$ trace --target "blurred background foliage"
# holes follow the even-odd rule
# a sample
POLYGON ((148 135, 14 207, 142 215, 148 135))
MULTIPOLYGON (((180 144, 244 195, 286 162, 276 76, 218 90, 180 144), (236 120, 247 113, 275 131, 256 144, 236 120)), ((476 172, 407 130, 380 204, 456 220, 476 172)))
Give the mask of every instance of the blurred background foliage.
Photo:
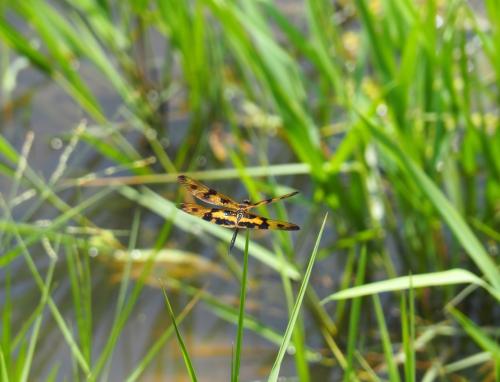
MULTIPOLYGON (((2 345, 0 357, 1 380, 53 379, 134 380, 153 370, 178 378, 158 365, 172 330, 161 327, 161 337, 144 329, 142 346, 126 358, 117 350, 133 324, 134 311, 144 310, 157 327, 166 320, 158 280, 180 292, 172 304, 179 313, 193 295, 194 317, 208 314, 194 303, 201 300, 213 316, 237 325, 237 301, 220 299, 221 293, 237 296, 242 271, 238 256, 226 257, 231 232, 177 212, 174 203, 185 197, 174 184, 177 173, 186 173, 235 198, 253 200, 298 189, 302 195, 281 205, 259 209, 261 214, 295 222, 303 228, 296 234, 251 232, 249 293, 259 305, 247 316, 246 329, 272 344, 279 344, 294 301, 294 282, 301 279, 325 212, 330 211, 304 306, 292 339, 294 351, 283 371, 302 380, 377 380, 492 379, 500 377, 498 337, 500 282, 498 255, 500 211, 500 91, 500 4, 495 0, 476 1, 340 1, 311 0, 303 2, 197 0, 189 1, 5 0, 0 3, 0 91, 1 207, 2 345), (50 339, 71 352, 40 354, 50 339), (143 295, 157 298, 154 307, 141 307, 143 295), (384 294, 381 302, 376 293, 407 289, 411 292, 384 294), (271 288, 274 300, 257 300, 271 288), (51 328, 52 338, 39 331, 44 325, 51 328), (366 264, 359 260, 362 247, 367 251, 366 264), (355 286, 347 296, 336 292, 355 286), (278 301, 279 312, 270 312, 278 301)), ((224 379, 231 364, 231 350, 215 370, 204 366, 203 356, 192 356, 200 377, 224 379)), ((272 363, 268 356, 250 361, 242 351, 243 376, 255 380, 259 366, 268 371, 272 363)), ((202 344, 203 330, 189 329, 202 344)), ((235 246, 243 250, 245 240, 241 236, 235 246)))

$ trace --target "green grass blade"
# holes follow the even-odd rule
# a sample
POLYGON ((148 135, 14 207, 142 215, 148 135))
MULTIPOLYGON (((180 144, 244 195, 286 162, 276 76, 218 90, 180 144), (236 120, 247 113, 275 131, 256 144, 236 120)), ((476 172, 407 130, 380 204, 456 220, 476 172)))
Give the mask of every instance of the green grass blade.
MULTIPOLYGON (((40 329, 43 317, 43 314, 39 314, 34 323, 30 341, 26 356, 19 381, 22 382, 28 381, 29 376, 31 368, 40 329)), ((56 263, 56 259, 52 259, 51 263, 50 263, 45 282, 45 286, 42 295, 40 304, 42 308, 46 306, 48 300, 50 288, 56 263)))
MULTIPOLYGON (((85 131, 81 137, 82 141, 86 143, 104 156, 109 158, 114 161, 114 162, 125 166, 130 164, 131 162, 140 160, 141 159, 138 153, 133 150, 126 150, 121 143, 120 137, 116 134, 106 135, 103 136, 102 132, 95 134, 85 131)), ((136 168, 132 170, 138 174, 146 176, 147 170, 143 168, 136 168)))
MULTIPOLYGON (((355 373, 354 358, 356 347, 356 340, 358 339, 359 329, 359 325, 362 299, 359 296, 352 301, 350 317, 349 318, 349 324, 347 344, 347 366, 344 375, 343 381, 349 382, 357 380, 355 373)), ((367 257, 366 245, 362 247, 358 270, 356 276, 355 284, 358 286, 363 283, 365 276, 367 257)))
POLYGON ((297 299, 290 318, 277 356, 269 376, 268 381, 272 382, 276 382, 278 379, 281 366, 285 353, 288 348, 294 327, 299 314, 304 295, 308 285, 309 279, 314 263, 328 215, 326 214, 320 230, 312 253, 297 296, 297 299))
POLYGON ((454 269, 447 271, 408 276, 404 276, 368 284, 343 290, 326 297, 322 301, 323 304, 334 300, 348 299, 368 295, 373 295, 377 293, 411 289, 409 287, 418 288, 458 284, 472 284, 480 286, 484 288, 494 295, 495 291, 483 280, 467 270, 461 269, 454 269))
MULTIPOLYGON (((73 245, 68 244, 66 247, 67 257, 67 266, 71 292, 75 311, 76 325, 78 332, 82 351, 88 363, 91 364, 92 330, 91 300, 90 292, 85 289, 90 289, 91 281, 90 277, 85 278, 86 274, 83 271, 84 267, 78 256, 78 252, 73 245)), ((89 260, 84 258, 84 261, 89 260)))
MULTIPOLYGON (((238 325, 238 317, 239 311, 232 306, 221 302, 219 298, 207 292, 203 292, 201 295, 201 299, 206 303, 213 313, 225 320, 235 325, 238 325)), ((282 335, 250 315, 246 314, 243 323, 245 328, 254 332, 261 337, 278 346, 280 346, 282 341, 282 335)), ((195 295, 200 292, 200 290, 188 284, 170 278, 168 281, 168 285, 181 290, 190 295, 195 295)), ((312 362, 316 362, 321 359, 321 355, 309 348, 306 351, 307 359, 312 362)), ((294 347, 291 344, 288 349, 291 352, 295 351, 294 347)))
POLYGON ((1 135, 0 136, 0 153, 7 159, 11 162, 16 164, 19 160, 20 156, 18 153, 6 139, 1 135))
POLYGON ((390 336, 387 327, 385 318, 385 314, 382 309, 379 296, 375 294, 372 297, 379 330, 383 347, 384 354, 387 366, 389 377, 390 382, 399 382, 400 378, 396 362, 394 356, 390 339, 390 336))
MULTIPOLYGON (((39 38, 43 41, 48 52, 48 56, 45 60, 45 64, 50 66, 42 66, 43 71, 55 80, 97 120, 101 122, 105 121, 105 117, 101 109, 99 104, 89 89, 83 81, 81 76, 75 69, 69 56, 73 53, 71 47, 67 45, 65 39, 57 28, 58 23, 53 20, 54 12, 49 12, 49 8, 45 8, 45 4, 37 1, 28 1, 15 4, 15 8, 21 17, 28 19, 36 31, 39 38)), ((20 36, 13 41, 17 44, 12 47, 22 53, 30 53, 27 57, 32 60, 37 59, 33 62, 40 67, 44 62, 39 59, 40 54, 35 56, 32 51, 25 50, 26 41, 20 36)))
MULTIPOLYGON (((163 333, 148 350, 147 354, 141 360, 133 371, 129 375, 126 380, 126 382, 134 382, 138 380, 147 367, 162 348, 174 332, 174 328, 172 324, 170 327, 166 329, 163 333)), ((177 318, 177 322, 179 326, 199 300, 203 291, 201 289, 191 300, 181 313, 177 318)))
MULTIPOLYGON (((69 220, 73 219, 83 211, 104 198, 114 190, 111 188, 106 188, 96 193, 85 200, 75 207, 69 209, 64 213, 58 216, 43 229, 25 238, 23 245, 27 247, 41 240, 47 232, 55 231, 64 226, 69 220)), ((20 245, 10 250, 5 252, 0 259, 0 267, 7 265, 23 251, 23 247, 20 245)))
POLYGON ((304 93, 303 84, 300 80, 298 64, 275 42, 262 26, 262 21, 264 17, 259 9, 253 8, 251 17, 239 7, 239 3, 219 2, 211 0, 207 3, 216 19, 220 22, 228 41, 228 45, 239 66, 252 72, 251 81, 246 85, 250 89, 254 88, 256 78, 259 85, 264 87, 264 94, 268 97, 278 113, 283 119, 284 130, 296 154, 304 162, 309 164, 312 172, 316 178, 322 179, 326 176, 321 170, 323 159, 322 152, 318 150, 319 140, 318 130, 303 106, 304 93))
POLYGON ((165 287, 162 287, 162 289, 167 307, 167 311, 172 321, 173 326, 180 346, 185 364, 190 377, 191 381, 197 381, 196 374, 194 369, 186 347, 179 330, 177 325, 175 316, 166 292, 165 287))
MULTIPOLYGON (((127 290, 129 285, 132 268, 132 264, 133 256, 129 256, 126 261, 121 281, 118 299, 116 308, 115 313, 115 322, 117 322, 125 303, 127 290)), ((136 209, 133 219, 130 237, 128 245, 128 252, 131 253, 136 247, 139 234, 140 230, 140 209, 136 209)), ((148 256, 148 259, 154 257, 154 253, 153 256, 148 256)))
MULTIPOLYGON (((304 332, 303 323, 299 315, 292 334, 291 343, 295 349, 294 353, 295 365, 298 380, 306 382, 311 380, 307 360, 307 355, 304 332)), ((291 316, 293 311, 294 303, 294 297, 292 283, 283 273, 280 274, 288 312, 288 315, 291 316)), ((280 258, 284 258, 283 250, 277 242, 274 246, 274 250, 280 258)), ((311 303, 312 288, 307 289, 305 297, 309 299, 309 303, 311 303)), ((293 249, 285 249, 293 253, 293 249)), ((292 258, 292 253, 289 253, 289 257, 292 258)))
POLYGON ((47 303, 55 320, 69 347, 74 358, 84 373, 88 375, 90 371, 89 365, 86 361, 71 331, 65 321, 56 304, 50 296, 34 262, 21 236, 16 233, 16 237, 21 246, 28 267, 34 279, 42 293, 43 294, 47 293, 48 297, 47 303))
MULTIPOLYGON (((414 329, 413 302, 413 290, 410 286, 410 292, 407 299, 405 292, 402 293, 401 298, 401 311, 402 333, 402 337, 405 360, 404 365, 405 381, 411 382, 415 382, 415 353, 414 342, 415 344, 414 329)), ((411 278, 410 283, 411 285, 411 278)))
POLYGON ((373 136, 385 148, 398 158, 401 164, 405 169, 421 190, 429 199, 453 232, 456 238, 467 252, 469 256, 476 264, 494 288, 500 293, 500 272, 493 261, 465 221, 462 217, 432 180, 414 162, 384 131, 382 127, 376 125, 361 114, 360 114, 366 126, 373 136))
POLYGON ((1 317, 2 319, 1 326, 2 330, 0 338, 0 349, 2 352, 5 348, 5 353, 3 356, 3 362, 9 365, 11 356, 9 349, 15 347, 15 341, 12 340, 12 320, 13 308, 12 283, 12 273, 10 269, 6 269, 6 270, 4 279, 2 285, 3 292, 5 295, 4 301, 2 303, 2 313, 1 317))
POLYGON ((443 366, 443 371, 448 374, 456 373, 457 372, 471 367, 478 368, 482 365, 492 361, 493 356, 491 352, 487 351, 488 352, 481 352, 454 362, 447 364, 443 366))
POLYGON ((248 255, 250 230, 246 230, 245 247, 243 261, 240 296, 238 322, 237 330, 236 345, 234 357, 234 370, 232 367, 232 375, 231 382, 237 382, 239 379, 239 375, 241 360, 241 351, 243 339, 243 335, 245 311, 246 290, 247 286, 248 255))
MULTIPOLYGON (((90 370, 89 365, 86 361, 72 333, 69 329, 54 301, 50 296, 50 293, 41 277, 36 265, 23 239, 18 232, 13 232, 16 238, 26 262, 34 280, 41 291, 43 296, 47 296, 47 303, 51 312, 69 347, 74 358, 84 373, 88 374, 90 370)), ((11 219, 10 211, 4 205, 4 207, 9 219, 11 219)), ((104 193, 97 193, 102 195, 104 193)))
POLYGON ((493 357, 496 362, 500 361, 500 346, 496 339, 491 338, 479 327, 475 323, 462 313, 456 309, 450 306, 449 310, 452 315, 459 323, 465 331, 482 349, 491 353, 493 357))
POLYGON ((5 360, 4 354, 3 347, 0 346, 0 372, 1 380, 7 382, 9 382, 10 381, 9 376, 7 370, 8 370, 7 367, 5 360))
POLYGON ((60 368, 60 364, 55 364, 57 365, 52 365, 52 367, 47 377, 45 382, 54 382, 58 381, 57 376, 58 378, 58 373, 60 368))
POLYGON ((52 75, 52 67, 48 59, 36 50, 29 41, 6 21, 2 15, 0 15, 0 36, 11 48, 27 58, 35 67, 49 75, 52 75))

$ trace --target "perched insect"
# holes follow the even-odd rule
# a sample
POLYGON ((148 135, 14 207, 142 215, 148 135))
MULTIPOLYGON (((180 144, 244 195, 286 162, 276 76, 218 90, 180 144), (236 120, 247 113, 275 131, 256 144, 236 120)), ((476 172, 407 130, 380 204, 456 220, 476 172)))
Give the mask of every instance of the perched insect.
POLYGON ((247 212, 253 208, 272 203, 295 195, 299 192, 294 192, 277 197, 263 200, 259 202, 253 203, 247 200, 239 203, 213 189, 206 186, 195 180, 181 174, 178 178, 178 182, 184 186, 193 196, 207 203, 221 207, 222 208, 210 208, 195 204, 185 203, 180 204, 179 208, 185 212, 221 226, 235 229, 230 246, 230 250, 232 249, 239 229, 247 228, 256 229, 293 230, 300 230, 299 226, 292 223, 270 219, 247 212))

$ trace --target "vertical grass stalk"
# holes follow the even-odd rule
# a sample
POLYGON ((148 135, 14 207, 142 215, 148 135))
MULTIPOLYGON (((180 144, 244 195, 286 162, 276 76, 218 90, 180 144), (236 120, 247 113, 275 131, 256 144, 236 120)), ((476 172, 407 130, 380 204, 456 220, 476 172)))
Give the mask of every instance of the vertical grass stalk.
POLYGON ((249 238, 249 234, 250 230, 246 229, 246 234, 245 247, 243 261, 243 265, 241 282, 240 301, 238 321, 236 343, 236 347, 234 357, 234 361, 233 365, 231 381, 236 382, 239 380, 239 375, 241 360, 241 351, 243 339, 244 320, 245 312, 245 305, 246 295, 247 281, 248 259, 249 238))

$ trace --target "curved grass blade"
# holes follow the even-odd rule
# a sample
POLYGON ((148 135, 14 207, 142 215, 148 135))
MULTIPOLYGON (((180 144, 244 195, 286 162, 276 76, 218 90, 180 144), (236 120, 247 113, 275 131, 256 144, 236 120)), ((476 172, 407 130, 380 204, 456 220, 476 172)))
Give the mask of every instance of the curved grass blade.
POLYGON ((298 293, 297 298, 280 347, 275 361, 270 373, 268 380, 270 382, 276 382, 278 379, 280 369, 285 353, 288 348, 294 327, 297 320, 300 309, 308 284, 319 246, 326 222, 328 214, 326 214, 320 230, 312 253, 298 293))
MULTIPOLYGON (((132 382, 137 381, 146 368, 162 348, 167 341, 170 338, 174 331, 173 325, 169 326, 149 349, 147 353, 141 360, 131 374, 127 377, 126 382, 132 382)), ((187 316, 192 310, 199 300, 203 291, 204 290, 200 290, 190 301, 179 315, 177 318, 177 323, 180 324, 187 316)))
POLYGON ((480 286, 486 289, 494 296, 500 299, 500 296, 483 280, 469 271, 462 269, 453 269, 447 271, 399 277, 391 279, 363 285, 343 290, 333 294, 323 299, 320 303, 324 304, 330 301, 347 299, 369 295, 374 295, 383 292, 406 290, 412 288, 418 288, 457 284, 472 284, 480 286))
POLYGON ((175 316, 173 311, 164 286, 162 288, 167 308, 167 311, 172 321, 173 326, 181 349, 184 361, 190 377, 191 381, 197 381, 196 374, 194 369, 186 347, 179 330, 177 325, 175 316))

